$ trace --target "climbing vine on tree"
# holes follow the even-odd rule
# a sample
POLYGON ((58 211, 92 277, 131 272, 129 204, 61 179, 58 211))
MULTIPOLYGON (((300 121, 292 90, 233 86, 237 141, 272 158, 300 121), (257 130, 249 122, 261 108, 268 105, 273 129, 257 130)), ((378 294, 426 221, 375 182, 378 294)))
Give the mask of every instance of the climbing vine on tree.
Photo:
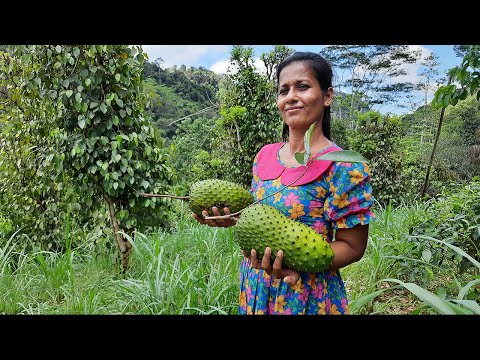
POLYGON ((124 45, 48 45, 44 46, 10 46, 10 55, 20 64, 29 64, 31 70, 26 77, 20 71, 11 77, 11 96, 18 96, 24 99, 20 112, 30 115, 30 126, 34 128, 41 119, 34 115, 38 108, 44 107, 54 119, 50 135, 62 152, 57 168, 62 171, 54 173, 55 181, 61 182, 66 173, 74 182, 82 198, 81 208, 88 211, 102 202, 107 206, 110 221, 122 259, 122 265, 125 270, 132 246, 123 233, 131 235, 134 230, 167 223, 167 214, 164 200, 142 198, 140 192, 163 192, 172 180, 173 172, 169 164, 168 153, 158 131, 143 114, 148 101, 142 88, 142 74, 145 57, 140 47, 124 45))

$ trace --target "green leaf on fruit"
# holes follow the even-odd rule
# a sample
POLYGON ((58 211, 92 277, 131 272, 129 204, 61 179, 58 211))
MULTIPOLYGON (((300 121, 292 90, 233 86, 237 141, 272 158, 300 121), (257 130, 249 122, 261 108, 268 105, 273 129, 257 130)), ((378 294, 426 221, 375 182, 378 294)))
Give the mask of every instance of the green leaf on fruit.
POLYGON ((316 122, 314 122, 309 128, 305 134, 304 139, 304 143, 305 151, 303 152, 295 152, 294 156, 297 162, 302 165, 306 165, 311 154, 310 148, 312 133, 313 135, 313 130, 316 124, 316 122))
POLYGON ((359 153, 352 150, 341 150, 339 151, 333 151, 316 157, 317 160, 326 160, 342 162, 356 162, 367 163, 368 161, 359 153))

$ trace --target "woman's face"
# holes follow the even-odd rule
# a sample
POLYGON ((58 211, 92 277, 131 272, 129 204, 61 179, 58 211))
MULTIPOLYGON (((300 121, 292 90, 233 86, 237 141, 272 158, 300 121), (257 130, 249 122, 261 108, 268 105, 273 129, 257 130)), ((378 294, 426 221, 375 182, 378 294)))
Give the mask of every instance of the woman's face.
POLYGON ((325 106, 330 106, 332 100, 333 92, 332 88, 328 89, 327 94, 324 94, 311 68, 303 62, 293 62, 283 68, 279 76, 279 85, 277 97, 277 106, 285 123, 292 129, 296 129, 301 128, 308 129, 311 124, 316 121, 322 122, 325 106))

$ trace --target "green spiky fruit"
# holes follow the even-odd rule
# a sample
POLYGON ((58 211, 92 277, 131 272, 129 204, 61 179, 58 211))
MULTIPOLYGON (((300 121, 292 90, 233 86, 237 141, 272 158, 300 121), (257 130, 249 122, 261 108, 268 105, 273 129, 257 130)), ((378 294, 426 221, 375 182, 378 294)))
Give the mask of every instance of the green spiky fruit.
POLYGON ((334 254, 329 243, 325 240, 324 236, 301 222, 289 218, 273 207, 265 204, 256 204, 247 208, 241 213, 240 217, 235 226, 235 238, 240 247, 249 254, 252 248, 256 250, 258 258, 262 259, 266 246, 270 247, 272 251, 271 259, 273 261, 278 250, 283 250, 284 256, 282 264, 286 267, 303 272, 315 272, 327 269, 331 264, 333 260, 334 254))
POLYGON ((214 206, 219 209, 220 214, 224 215, 223 210, 224 206, 230 209, 230 213, 234 213, 246 207, 254 202, 253 195, 248 191, 239 185, 228 181, 215 179, 204 180, 199 181, 191 185, 190 192, 189 207, 194 213, 202 217, 201 210, 207 210, 210 216, 213 216, 211 209, 214 206))

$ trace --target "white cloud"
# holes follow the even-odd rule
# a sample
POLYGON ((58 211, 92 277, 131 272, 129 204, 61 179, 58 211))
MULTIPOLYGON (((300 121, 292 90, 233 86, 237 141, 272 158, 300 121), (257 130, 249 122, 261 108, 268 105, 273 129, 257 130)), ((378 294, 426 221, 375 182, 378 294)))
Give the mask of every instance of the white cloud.
MULTIPOLYGON (((237 69, 236 67, 231 65, 230 60, 231 59, 226 59, 218 61, 211 66, 210 66, 209 70, 210 70, 218 74, 223 74, 227 73, 227 71, 232 74, 236 73, 237 69)), ((262 74, 266 74, 266 69, 262 60, 258 57, 254 60, 254 65, 257 71, 262 74)))
POLYGON ((179 66, 184 65, 188 67, 193 66, 198 67, 200 62, 203 57, 212 55, 213 54, 224 53, 228 50, 229 46, 225 45, 142 45, 143 51, 147 53, 150 62, 153 62, 159 58, 163 58, 163 66, 166 67, 179 66))
POLYGON ((257 71, 260 73, 265 75, 266 73, 266 68, 263 61, 258 57, 254 60, 254 65, 257 71))
POLYGON ((220 60, 211 65, 209 69, 217 74, 225 74, 227 71, 230 65, 230 60, 220 60))

